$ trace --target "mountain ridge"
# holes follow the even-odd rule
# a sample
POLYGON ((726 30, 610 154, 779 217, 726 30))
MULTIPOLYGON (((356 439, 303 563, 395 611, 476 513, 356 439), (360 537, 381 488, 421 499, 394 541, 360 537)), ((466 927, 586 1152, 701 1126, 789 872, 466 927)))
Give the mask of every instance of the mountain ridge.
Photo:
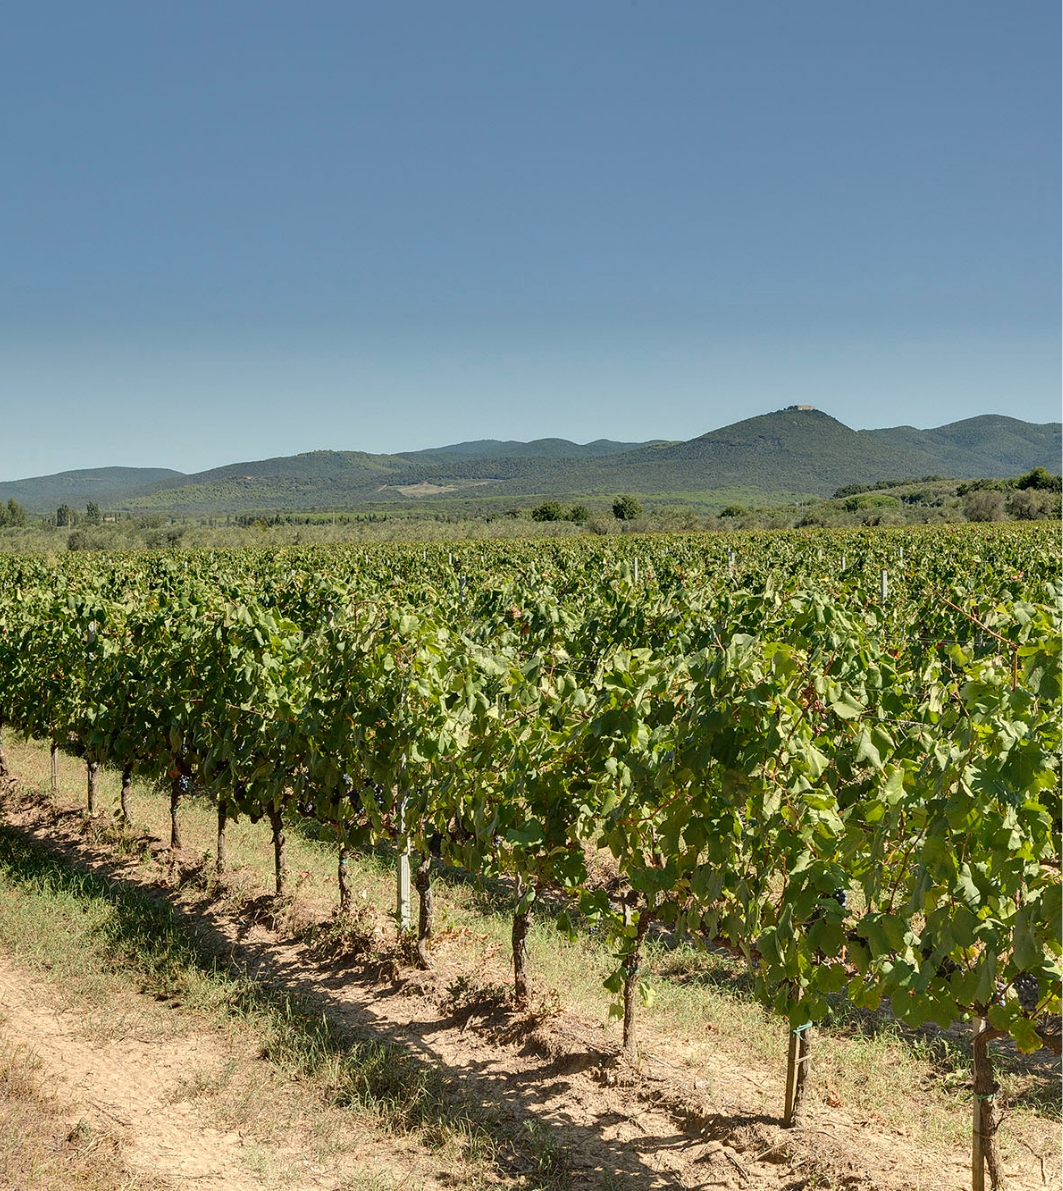
POLYGON ((514 458, 531 457, 544 458, 597 458, 627 453, 632 450, 663 443, 668 440, 652 440, 645 442, 623 442, 601 438, 585 444, 579 444, 563 438, 542 438, 528 441, 484 439, 458 443, 442 447, 399 453, 400 457, 413 461, 429 457, 458 455, 485 458, 491 457, 514 458))
POLYGON ((89 468, 0 484, 0 501, 15 500, 34 513, 93 500, 115 511, 236 512, 251 509, 353 508, 359 505, 464 498, 495 502, 539 496, 604 496, 626 490, 643 496, 699 494, 701 504, 713 493, 738 490, 773 500, 827 495, 841 485, 934 474, 973 478, 1015 475, 1036 466, 1060 470, 1061 423, 1033 424, 1002 415, 982 415, 922 431, 908 426, 856 431, 821 410, 793 407, 740 420, 686 441, 653 440, 634 444, 601 439, 583 445, 552 437, 530 441, 478 440, 419 451, 388 454, 325 450, 229 464, 190 475, 165 469, 89 468))

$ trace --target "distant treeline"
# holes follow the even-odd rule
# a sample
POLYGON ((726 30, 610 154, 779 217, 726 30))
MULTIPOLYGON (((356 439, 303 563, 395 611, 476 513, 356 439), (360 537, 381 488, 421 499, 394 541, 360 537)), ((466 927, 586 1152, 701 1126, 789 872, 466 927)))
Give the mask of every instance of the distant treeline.
POLYGON ((302 512, 254 510, 223 516, 181 517, 107 512, 92 501, 81 511, 63 503, 51 517, 33 518, 12 499, 0 507, 0 550, 21 551, 223 548, 249 544, 249 540, 272 544, 307 544, 343 541, 437 541, 485 538, 560 537, 591 533, 719 532, 737 530, 870 526, 1060 519, 1062 478, 1039 467, 1012 478, 963 480, 927 475, 918 480, 893 480, 839 487, 829 499, 765 506, 731 502, 709 516, 678 498, 653 500, 626 494, 604 502, 566 506, 552 499, 525 506, 409 507, 393 511, 309 510, 302 512))

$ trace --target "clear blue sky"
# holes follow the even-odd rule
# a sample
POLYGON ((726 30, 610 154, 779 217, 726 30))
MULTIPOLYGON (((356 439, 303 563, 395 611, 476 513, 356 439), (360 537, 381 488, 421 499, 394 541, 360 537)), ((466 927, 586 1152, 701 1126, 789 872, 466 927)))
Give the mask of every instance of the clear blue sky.
POLYGON ((811 402, 852 426, 935 425, 989 411, 1041 422, 1060 419, 1060 6, 1052 0, 801 0, 617 0, 294 2, 239 0, 158 4, 39 0, 3 6, 0 32, 0 481, 68 468, 124 464, 197 468, 312 449, 403 450, 480 437, 684 438, 794 402, 811 402))

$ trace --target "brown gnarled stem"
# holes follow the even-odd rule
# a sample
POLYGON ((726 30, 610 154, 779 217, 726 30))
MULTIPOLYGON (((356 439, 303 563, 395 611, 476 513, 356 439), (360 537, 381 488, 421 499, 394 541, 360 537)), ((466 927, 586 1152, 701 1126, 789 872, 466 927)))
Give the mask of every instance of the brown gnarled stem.
POLYGON ((126 764, 123 769, 121 782, 120 801, 120 808, 123 825, 127 827, 132 826, 132 819, 129 802, 131 793, 133 768, 132 764, 126 764))
POLYGON ((286 841, 283 824, 283 816, 280 807, 272 801, 267 809, 267 816, 271 826, 275 861, 275 893, 278 898, 285 896, 287 881, 287 871, 285 851, 286 847, 286 841))
POLYGON ((170 812, 171 824, 171 851, 176 852, 182 850, 182 840, 179 813, 180 804, 184 789, 185 776, 176 764, 171 772, 170 812))
POLYGON ((344 916, 349 916, 353 908, 353 898, 349 876, 349 856, 346 844, 340 843, 338 853, 338 864, 337 868, 339 895, 339 915, 344 916))
POLYGON ((418 893, 419 903, 418 932, 416 950, 418 966, 426 970, 432 967, 428 944, 433 932, 434 896, 431 884, 430 857, 427 853, 422 856, 414 875, 414 885, 418 893))
POLYGON ((626 1059, 633 1064, 637 1063, 638 1056, 637 1033, 636 1025, 639 976, 643 944, 653 917, 653 910, 647 906, 639 912, 636 925, 636 934, 629 952, 624 962, 623 1003, 623 1048, 626 1059))
POLYGON ((95 817, 98 812, 98 782, 100 765, 97 760, 90 759, 86 761, 87 779, 87 810, 90 817, 95 817))
POLYGON ((227 869, 227 804, 224 798, 219 798, 217 809, 216 866, 215 864, 216 876, 221 877, 227 869))
POLYGON ((525 887, 521 876, 518 872, 516 880, 516 907, 513 917, 511 937, 514 977, 514 999, 518 1008, 523 1009, 527 1007, 529 999, 529 984, 527 938, 529 932, 532 912, 530 903, 524 904, 525 887))
POLYGON ((974 1097, 972 1129, 972 1191, 984 1191, 986 1170, 989 1174, 991 1191, 1006 1191, 1006 1178, 998 1146, 997 1135, 1000 1123, 1000 1115, 995 1098, 1000 1086, 995 1080, 992 1059, 988 1044, 993 1040, 1004 1036, 1004 1032, 993 1028, 983 1017, 976 1017, 973 1022, 973 1051, 972 1088, 974 1097))

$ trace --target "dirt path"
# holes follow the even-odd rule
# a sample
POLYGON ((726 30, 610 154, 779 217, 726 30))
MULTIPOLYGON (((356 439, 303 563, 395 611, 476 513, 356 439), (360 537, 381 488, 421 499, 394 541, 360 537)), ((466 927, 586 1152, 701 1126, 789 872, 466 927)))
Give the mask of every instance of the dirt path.
MULTIPOLYGON (((452 1072, 478 1095, 504 1108, 541 1135, 544 1148, 567 1151, 573 1187, 604 1187, 638 1191, 649 1188, 721 1188, 791 1191, 814 1185, 894 1191, 966 1191, 970 1184, 969 1152, 928 1152, 917 1135, 902 1136, 879 1129, 874 1121, 814 1102, 805 1128, 786 1131, 779 1121, 785 1071, 765 1069, 724 1053, 694 1069, 644 1022, 641 1068, 627 1068, 598 1024, 564 1013, 531 1022, 500 1003, 489 980, 478 998, 475 978, 440 955, 438 969, 429 973, 372 962, 331 966, 313 962, 304 947, 258 925, 199 906, 234 957, 250 971, 310 1001, 331 1017, 400 1044, 452 1072), (465 980, 472 990, 457 1001, 448 990, 465 980)), ((1040 1172, 1011 1170, 1013 1191, 1041 1191, 1040 1172)))
POLYGON ((911 1139, 886 1134, 840 1110, 813 1111, 808 1127, 793 1132, 782 1128, 772 1109, 782 1098, 782 1073, 735 1065, 725 1055, 710 1068, 685 1073, 681 1056, 657 1050, 649 1030, 639 1071, 624 1066, 598 1025, 564 1014, 531 1024, 488 996, 479 1003, 474 995, 456 1010, 446 991, 447 974, 401 970, 384 975, 365 969, 331 970, 308 963, 304 948, 280 941, 259 927, 240 932, 224 921, 215 923, 254 972, 317 1002, 332 1016, 399 1042, 453 1071, 483 1095, 542 1131, 544 1145, 568 1150, 574 1187, 659 1188, 721 1188, 791 1191, 813 1185, 905 1191, 917 1186, 938 1191, 963 1191, 970 1185, 967 1153, 923 1155, 911 1139))
MULTIPOLYGON (((336 1020, 397 1043, 451 1074, 456 1085, 499 1108, 534 1136, 544 1163, 568 1168, 571 1188, 647 1191, 652 1188, 726 1188, 738 1191, 794 1191, 815 1185, 884 1191, 965 1191, 970 1181, 967 1151, 929 1150, 918 1136, 903 1136, 816 1101, 806 1128, 787 1132, 778 1123, 783 1074, 723 1055, 693 1071, 647 1028, 644 1061, 637 1073, 624 1066, 598 1025, 562 1012, 539 1020, 516 1016, 486 985, 478 994, 476 981, 443 959, 436 972, 420 973, 371 957, 359 965, 314 963, 304 947, 194 895, 186 904, 206 942, 254 975, 290 991, 336 1020)), ((190 1107, 166 1101, 193 1055, 200 1066, 211 1063, 210 1039, 186 1039, 171 1045, 145 1045, 128 1038, 96 1048, 78 1037, 77 1026, 0 966, 0 1008, 32 1039, 50 1068, 62 1073, 72 1092, 130 1130, 130 1158, 197 1187, 258 1188, 265 1184, 249 1176, 245 1139, 204 1126, 190 1107)), ((44 807, 8 801, 5 817, 45 843, 132 884, 153 884, 143 867, 117 859, 82 835, 72 818, 58 823, 44 807)), ((1013 1191, 1038 1191, 1045 1186, 1035 1160, 1010 1172, 1013 1191)), ((286 1185, 317 1189, 336 1185, 307 1168, 286 1185)), ((281 1156, 294 1171, 301 1157, 296 1151, 281 1156)))
POLYGON ((232 1187, 234 1191, 250 1191, 258 1185, 248 1174, 241 1160, 242 1139, 236 1135, 225 1135, 199 1121, 190 1104, 170 1101, 186 1073, 211 1062, 208 1040, 200 1037, 145 1042, 129 1036, 106 1042, 94 1042, 84 1036, 85 1023, 81 1015, 57 1010, 48 989, 5 959, 0 959, 0 1029, 9 1041, 27 1047, 42 1061, 44 1080, 70 1108, 72 1126, 81 1118, 121 1137, 125 1158, 131 1167, 160 1174, 179 1184, 192 1179, 202 1186, 232 1187))
MULTIPOLYGON (((299 1147, 268 1146, 238 1131, 223 1131, 213 1127, 187 1095, 190 1080, 208 1079, 233 1059, 232 1051, 210 1033, 192 1032, 176 1038, 123 1035, 113 1038, 92 1038, 84 1015, 57 1008, 55 990, 6 958, 0 956, 0 1039, 25 1049, 40 1060, 39 1078, 61 1103, 70 1126, 83 1119, 97 1132, 117 1137, 128 1168, 161 1177, 179 1188, 194 1187, 209 1191, 260 1191, 265 1187, 283 1187, 292 1191, 335 1191, 355 1178, 368 1179, 408 1169, 408 1155, 374 1145, 372 1156, 347 1155, 345 1161, 323 1168, 299 1147)), ((133 1019, 143 1026, 145 1005, 133 1008, 133 1019)), ((410 1184, 427 1189, 440 1185, 419 1177, 410 1184)))

